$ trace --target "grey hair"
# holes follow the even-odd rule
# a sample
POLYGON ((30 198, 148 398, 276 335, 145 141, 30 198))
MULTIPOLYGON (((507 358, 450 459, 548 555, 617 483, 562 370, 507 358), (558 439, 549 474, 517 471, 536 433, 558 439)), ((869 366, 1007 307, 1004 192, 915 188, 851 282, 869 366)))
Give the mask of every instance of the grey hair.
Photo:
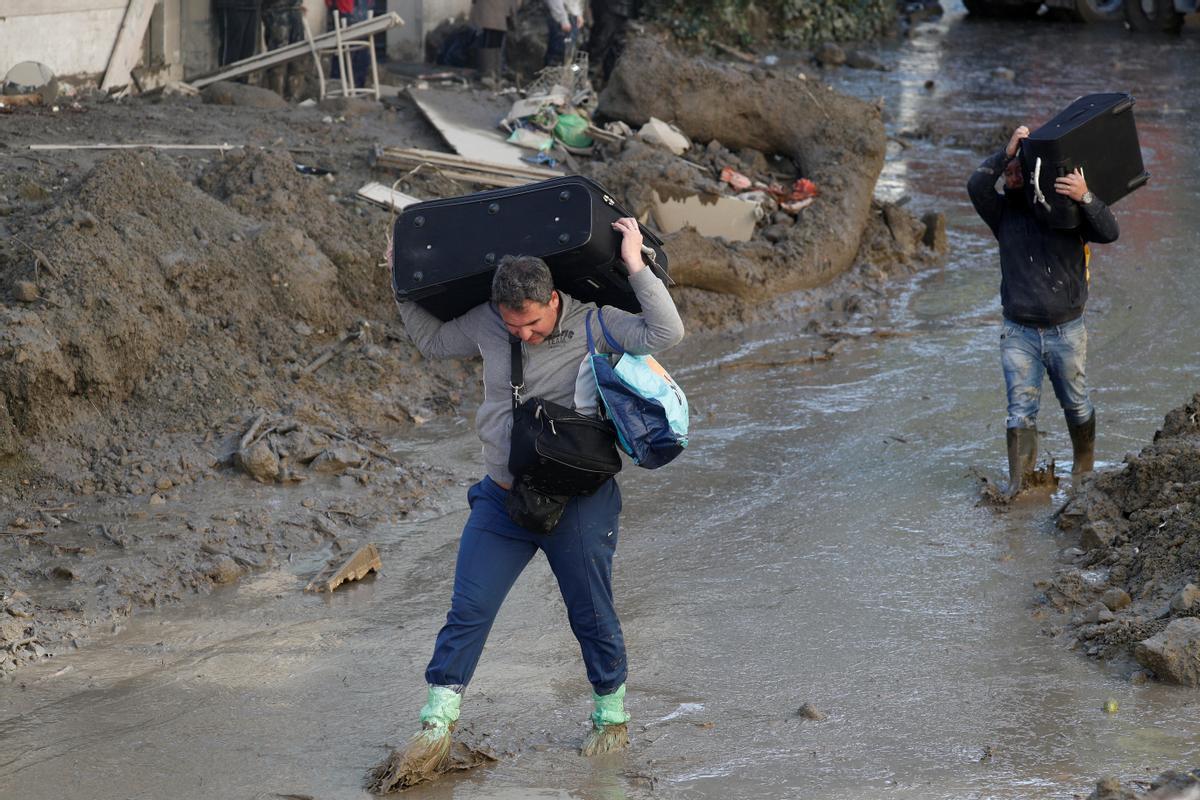
POLYGON ((531 256, 513 256, 509 255, 501 259, 493 277, 491 293, 492 302, 517 310, 522 309, 526 303, 531 301, 543 304, 550 302, 554 288, 552 276, 548 267, 542 259, 531 256))

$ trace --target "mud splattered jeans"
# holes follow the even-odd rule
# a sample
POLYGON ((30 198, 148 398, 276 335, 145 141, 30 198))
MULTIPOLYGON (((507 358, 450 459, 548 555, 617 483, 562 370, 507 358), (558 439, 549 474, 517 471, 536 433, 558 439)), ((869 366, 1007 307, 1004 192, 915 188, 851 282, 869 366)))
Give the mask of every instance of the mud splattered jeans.
POLYGON ((1043 376, 1048 373, 1054 390, 1069 424, 1076 425, 1086 422, 1094 410, 1087 393, 1085 370, 1087 335, 1083 317, 1060 325, 1042 328, 1023 325, 1008 320, 1004 321, 1001 336, 1001 358, 1007 389, 1007 428, 1035 428, 1039 408, 1043 376))
POLYGON ((467 492, 471 511, 460 541, 451 606, 425 674, 429 685, 466 686, 470 681, 499 608, 521 572, 540 548, 545 553, 567 608, 570 625, 580 645, 589 681, 598 695, 614 692, 626 679, 626 653, 620 624, 614 607, 611 582, 613 556, 617 545, 621 495, 615 480, 608 481, 593 496, 572 498, 556 528, 548 535, 535 534, 513 523, 505 510, 506 491, 487 476, 467 492))

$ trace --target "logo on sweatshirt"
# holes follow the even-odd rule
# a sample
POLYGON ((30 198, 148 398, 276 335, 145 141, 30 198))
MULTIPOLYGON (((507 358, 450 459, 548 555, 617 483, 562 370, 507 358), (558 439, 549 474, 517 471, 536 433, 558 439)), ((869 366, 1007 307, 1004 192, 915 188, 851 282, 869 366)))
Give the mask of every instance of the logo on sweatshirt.
POLYGON ((562 329, 552 334, 545 339, 545 343, 552 346, 559 345, 569 341, 574 337, 575 331, 571 329, 562 329))

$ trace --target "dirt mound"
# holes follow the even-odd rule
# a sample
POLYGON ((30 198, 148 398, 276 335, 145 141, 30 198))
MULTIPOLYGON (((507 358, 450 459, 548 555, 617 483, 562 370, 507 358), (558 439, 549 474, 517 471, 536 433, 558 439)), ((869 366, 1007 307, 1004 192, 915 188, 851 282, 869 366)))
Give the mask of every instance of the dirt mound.
MULTIPOLYGON (((854 261, 870 212, 874 185, 883 165, 885 138, 879 109, 836 92, 822 84, 764 70, 744 68, 678 55, 647 36, 630 43, 600 98, 599 113, 638 127, 654 116, 674 123, 693 140, 715 148, 751 149, 769 157, 780 156, 789 161, 793 178, 809 178, 821 193, 790 227, 776 232, 775 242, 764 240, 735 244, 726 257, 689 236, 672 241, 676 263, 689 264, 675 276, 682 284, 758 298, 819 285, 848 269, 854 261)), ((682 166, 674 166, 643 182, 635 197, 626 197, 635 208, 644 205, 640 195, 655 189, 668 193, 690 183, 682 166)), ((616 172, 634 170, 637 161, 655 158, 636 151, 624 156, 616 172)), ((597 171, 602 181, 629 185, 610 169, 597 171)))
POLYGON ((1120 470, 1096 475, 1060 514, 1060 528, 1080 534, 1072 565, 1062 569, 1043 586, 1050 602, 1063 611, 1078 610, 1064 626, 1076 645, 1093 657, 1120 662, 1133 671, 1132 656, 1162 679, 1194 684, 1185 662, 1200 656, 1188 618, 1200 616, 1200 547, 1200 393, 1185 405, 1170 412, 1154 440, 1120 470), (1166 630, 1167 637, 1155 637, 1166 630))
POLYGON ((21 439, 57 440, 103 449, 104 443, 79 431, 115 429, 127 434, 184 426, 203 429, 256 406, 272 408, 310 396, 377 419, 383 410, 428 405, 440 368, 411 372, 412 348, 400 333, 387 334, 394 317, 385 274, 371 251, 383 228, 369 227, 327 196, 320 179, 298 174, 288 154, 235 154, 215 164, 194 186, 170 160, 150 154, 120 154, 103 161, 39 215, 18 221, 38 259, 9 257, 0 262, 3 286, 34 280, 41 299, 31 302, 12 301, 0 307, 0 444, 9 456, 20 450, 21 439), (307 376, 303 368, 346 329, 360 328, 363 319, 382 319, 334 369, 307 376))

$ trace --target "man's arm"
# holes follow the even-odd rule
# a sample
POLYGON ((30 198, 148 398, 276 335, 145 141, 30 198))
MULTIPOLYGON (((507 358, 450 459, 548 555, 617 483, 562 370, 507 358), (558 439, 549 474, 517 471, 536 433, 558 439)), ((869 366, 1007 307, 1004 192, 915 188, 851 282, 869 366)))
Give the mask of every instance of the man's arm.
MULTIPOLYGON (((389 276, 393 289, 393 295, 406 330, 424 357, 429 359, 467 357, 479 354, 478 344, 467 322, 472 312, 468 312, 460 317, 444 323, 415 302, 403 299, 396 293, 394 280, 389 276)), ((390 273, 394 271, 394 243, 389 235, 385 257, 390 273)))
POLYGON ((468 322, 473 312, 469 312, 445 323, 413 301, 398 303, 398 308, 406 330, 423 356, 428 359, 469 357, 479 355, 479 347, 474 337, 470 335, 468 322))
POLYGON ((569 30, 570 23, 567 10, 565 6, 564 0, 545 0, 545 4, 550 15, 560 26, 565 26, 569 30))
POLYGON ((1004 151, 1000 151, 985 159, 972 174, 967 185, 968 194, 978 214, 995 235, 997 231, 1003 208, 1003 197, 996 190, 995 185, 1008 159, 1004 151))
MULTIPOLYGON (((680 343, 684 335, 684 326, 665 284, 646 266, 641 254, 642 236, 636 219, 623 218, 612 224, 622 235, 621 256, 630 273, 629 280, 642 308, 642 314, 637 315, 611 307, 605 307, 605 326, 616 341, 624 350, 636 355, 655 353, 680 343)), ((594 324, 592 333, 599 348, 605 341, 598 324, 594 324)))
POLYGON ((1015 129, 1004 150, 989 157, 977 168, 968 182, 968 193, 976 210, 995 235, 998 235, 998 228, 1003 209, 1003 204, 1000 194, 995 191, 995 181, 1004 170, 1006 163, 1015 157, 1022 140, 1028 137, 1030 132, 1028 127, 1022 125, 1015 129))
POLYGON ((1056 178, 1055 183, 1056 192, 1067 196, 1078 203, 1083 212, 1085 221, 1080 233, 1084 240, 1099 243, 1111 243, 1119 237, 1119 227, 1109 207, 1089 190, 1082 169, 1076 169, 1073 173, 1056 178))

